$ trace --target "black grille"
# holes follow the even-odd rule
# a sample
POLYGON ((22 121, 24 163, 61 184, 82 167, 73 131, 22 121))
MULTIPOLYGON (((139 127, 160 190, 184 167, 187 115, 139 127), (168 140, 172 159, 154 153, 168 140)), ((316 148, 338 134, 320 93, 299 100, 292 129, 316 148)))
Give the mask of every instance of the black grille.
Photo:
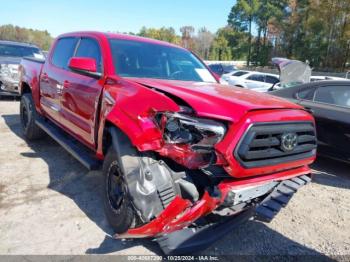
POLYGON ((291 123, 278 124, 268 123, 261 123, 252 125, 241 140, 235 152, 235 156, 243 166, 249 168, 273 165, 281 163, 303 159, 315 155, 316 151, 316 142, 317 144, 315 129, 313 123, 299 123, 301 122, 296 123, 291 123), (297 143, 293 149, 289 151, 284 150, 281 144, 282 137, 287 134, 297 134, 297 143))

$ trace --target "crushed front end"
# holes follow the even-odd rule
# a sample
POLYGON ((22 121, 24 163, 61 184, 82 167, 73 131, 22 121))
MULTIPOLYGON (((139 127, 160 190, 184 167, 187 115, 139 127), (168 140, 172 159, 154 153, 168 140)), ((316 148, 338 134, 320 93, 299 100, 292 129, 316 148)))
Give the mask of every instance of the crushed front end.
POLYGON ((190 109, 182 107, 180 112, 174 113, 165 112, 154 114, 155 122, 162 134, 163 144, 151 155, 143 154, 140 169, 136 171, 133 180, 129 182, 129 191, 134 195, 133 204, 139 215, 140 223, 123 234, 115 235, 119 238, 156 237, 160 242, 165 253, 172 253, 176 250, 188 250, 182 244, 193 237, 194 232, 211 235, 209 227, 213 227, 219 232, 218 225, 228 226, 234 220, 251 217, 268 222, 284 207, 295 192, 310 181, 311 170, 308 166, 315 160, 316 150, 316 136, 313 118, 305 111, 300 109, 255 110, 247 113, 239 122, 233 123, 193 115, 190 109))

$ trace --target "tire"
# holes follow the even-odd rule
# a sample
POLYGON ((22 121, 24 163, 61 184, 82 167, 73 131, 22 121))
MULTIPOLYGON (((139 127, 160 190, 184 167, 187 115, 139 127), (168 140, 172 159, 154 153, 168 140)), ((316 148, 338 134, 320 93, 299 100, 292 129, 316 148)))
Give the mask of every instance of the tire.
POLYGON ((38 115, 35 108, 34 102, 30 93, 26 93, 22 95, 20 103, 20 118, 25 138, 29 140, 34 140, 42 138, 45 134, 43 130, 38 127, 35 122, 35 121, 38 117, 38 115))
POLYGON ((119 234, 124 233, 135 224, 135 214, 129 195, 125 182, 124 175, 119 167, 118 157, 112 145, 108 151, 105 158, 103 166, 104 182, 104 188, 103 195, 104 207, 107 220, 112 227, 115 233, 119 234))

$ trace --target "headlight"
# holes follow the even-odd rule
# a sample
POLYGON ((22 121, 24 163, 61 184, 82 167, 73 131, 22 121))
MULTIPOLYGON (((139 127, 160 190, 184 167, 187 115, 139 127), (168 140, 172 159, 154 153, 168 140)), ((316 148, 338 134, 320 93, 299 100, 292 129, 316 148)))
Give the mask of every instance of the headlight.
POLYGON ((163 126, 164 138, 167 143, 178 144, 190 144, 193 150, 212 149, 216 144, 222 140, 226 132, 226 128, 224 124, 210 119, 200 118, 177 113, 162 113, 160 119, 161 125, 163 126))
POLYGON ((0 74, 2 77, 6 77, 16 81, 20 80, 18 78, 18 64, 1 64, 0 67, 0 74))
POLYGON ((0 75, 7 76, 9 76, 11 74, 9 65, 7 64, 0 64, 0 75))

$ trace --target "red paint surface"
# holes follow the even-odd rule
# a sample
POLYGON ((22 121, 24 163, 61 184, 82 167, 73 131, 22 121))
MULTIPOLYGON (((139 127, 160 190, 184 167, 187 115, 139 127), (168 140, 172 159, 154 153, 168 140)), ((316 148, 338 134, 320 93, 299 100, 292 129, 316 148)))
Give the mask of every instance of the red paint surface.
POLYGON ((71 68, 81 70, 85 70, 91 72, 96 72, 97 70, 96 62, 94 59, 81 57, 74 57, 70 59, 69 66, 71 68))

